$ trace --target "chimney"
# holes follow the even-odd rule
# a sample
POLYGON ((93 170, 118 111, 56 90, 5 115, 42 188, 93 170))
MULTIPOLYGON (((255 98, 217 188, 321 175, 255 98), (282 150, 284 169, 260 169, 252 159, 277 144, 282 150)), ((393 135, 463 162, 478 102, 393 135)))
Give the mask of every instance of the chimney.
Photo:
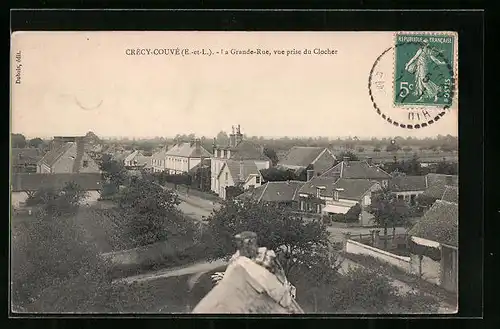
POLYGON ((349 160, 351 159, 347 156, 344 156, 343 159, 343 163, 344 161, 345 165, 349 165, 349 160))
POLYGON ((309 181, 314 177, 314 170, 307 170, 307 176, 306 180, 309 181))
POLYGON ((366 161, 369 166, 372 166, 373 162, 372 164, 372 157, 368 157, 367 156, 366 161))
POLYGON ((243 160, 240 160, 239 173, 239 177, 240 181, 244 181, 244 164, 243 160))
POLYGON ((214 156, 216 156, 216 152, 217 148, 216 138, 214 136, 212 146, 212 152, 214 156))
POLYGON ((232 132, 229 136, 229 146, 231 147, 235 147, 236 145, 236 141, 235 128, 236 127, 232 126, 232 132))
POLYGON ((197 137, 194 141, 195 147, 196 149, 200 149, 201 145, 201 140, 198 138, 197 137))
POLYGON ((257 235, 256 233, 249 231, 245 231, 235 235, 235 239, 238 250, 240 256, 243 256, 251 259, 255 258, 258 254, 257 235))
POLYGON ((233 146, 237 146, 243 139, 243 135, 241 133, 240 126, 238 123, 238 126, 236 128, 235 141, 235 145, 233 146))

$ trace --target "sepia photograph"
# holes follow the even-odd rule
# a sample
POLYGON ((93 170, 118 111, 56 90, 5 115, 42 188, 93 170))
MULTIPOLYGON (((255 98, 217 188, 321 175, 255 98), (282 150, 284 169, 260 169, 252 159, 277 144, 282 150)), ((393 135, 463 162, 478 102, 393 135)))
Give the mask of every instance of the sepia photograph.
POLYGON ((454 314, 458 312, 458 61, 459 33, 452 31, 338 31, 334 32, 136 31, 22 31, 11 34, 10 235, 10 309, 13 314, 345 314, 454 314))

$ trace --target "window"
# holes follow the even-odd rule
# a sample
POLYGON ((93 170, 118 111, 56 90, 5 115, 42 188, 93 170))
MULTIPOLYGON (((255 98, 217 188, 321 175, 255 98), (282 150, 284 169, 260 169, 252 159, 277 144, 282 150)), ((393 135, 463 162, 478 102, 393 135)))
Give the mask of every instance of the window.
POLYGON ((256 176, 256 184, 260 184, 260 176, 256 176))
POLYGON ((228 178, 228 174, 226 171, 225 175, 225 179, 227 182, 228 178))
POLYGON ((337 202, 339 199, 339 192, 338 191, 334 191, 334 198, 337 202))
POLYGON ((88 160, 84 160, 83 162, 83 166, 84 168, 88 167, 88 160))
POLYGON ((371 204, 371 200, 370 195, 365 195, 364 198, 364 203, 365 207, 366 205, 370 205, 371 204))

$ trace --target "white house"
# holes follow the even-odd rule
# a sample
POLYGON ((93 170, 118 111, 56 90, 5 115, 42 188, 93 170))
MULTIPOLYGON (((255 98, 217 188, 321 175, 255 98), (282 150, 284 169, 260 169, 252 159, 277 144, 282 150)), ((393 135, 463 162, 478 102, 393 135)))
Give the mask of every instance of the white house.
POLYGON ((141 151, 137 150, 135 150, 135 151, 128 155, 124 160, 124 166, 129 169, 134 169, 143 168, 149 164, 151 160, 151 157, 145 156, 141 151))
POLYGON ((225 146, 217 146, 214 141, 213 150, 213 154, 211 160, 211 190, 219 195, 220 195, 227 185, 225 180, 225 176, 220 174, 227 161, 230 160, 234 161, 239 164, 242 160, 245 167, 250 167, 249 163, 253 162, 258 171, 270 168, 271 164, 271 160, 263 154, 263 149, 259 146, 249 141, 243 140, 243 136, 238 125, 235 132, 233 127, 233 133, 229 135, 229 145, 225 146))
POLYGON ((258 168, 253 160, 242 160, 238 161, 232 160, 226 160, 222 166, 217 178, 219 183, 219 189, 218 194, 222 199, 226 199, 226 188, 230 186, 235 186, 241 184, 244 190, 261 186, 262 182, 262 177, 258 168))
POLYGON ((152 171, 155 172, 162 172, 166 170, 167 168, 167 148, 165 147, 160 150, 152 154, 151 161, 152 171))
POLYGON ((165 170, 170 174, 177 174, 188 173, 192 169, 198 165, 199 165, 202 160, 205 162, 205 159, 209 159, 211 155, 201 144, 200 138, 191 142, 177 143, 166 152, 166 161, 165 170))

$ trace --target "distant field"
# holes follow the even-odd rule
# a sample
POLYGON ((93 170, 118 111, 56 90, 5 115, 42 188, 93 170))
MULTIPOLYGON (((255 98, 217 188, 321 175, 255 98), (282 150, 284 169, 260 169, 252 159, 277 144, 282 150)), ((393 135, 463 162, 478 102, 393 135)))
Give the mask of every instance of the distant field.
MULTIPOLYGON (((416 154, 420 161, 431 161, 442 160, 443 158, 447 161, 458 161, 458 153, 450 152, 444 152, 422 151, 415 149, 415 150, 408 152, 401 151, 397 152, 389 152, 383 151, 379 152, 367 151, 363 152, 353 151, 360 159, 371 157, 375 162, 380 161, 392 161, 395 155, 398 160, 407 160, 412 159, 415 154, 416 154)), ((284 158, 288 152, 288 150, 281 150, 277 151, 277 155, 280 160, 284 158)), ((343 149, 333 149, 332 152, 336 155, 344 151, 343 149)))

